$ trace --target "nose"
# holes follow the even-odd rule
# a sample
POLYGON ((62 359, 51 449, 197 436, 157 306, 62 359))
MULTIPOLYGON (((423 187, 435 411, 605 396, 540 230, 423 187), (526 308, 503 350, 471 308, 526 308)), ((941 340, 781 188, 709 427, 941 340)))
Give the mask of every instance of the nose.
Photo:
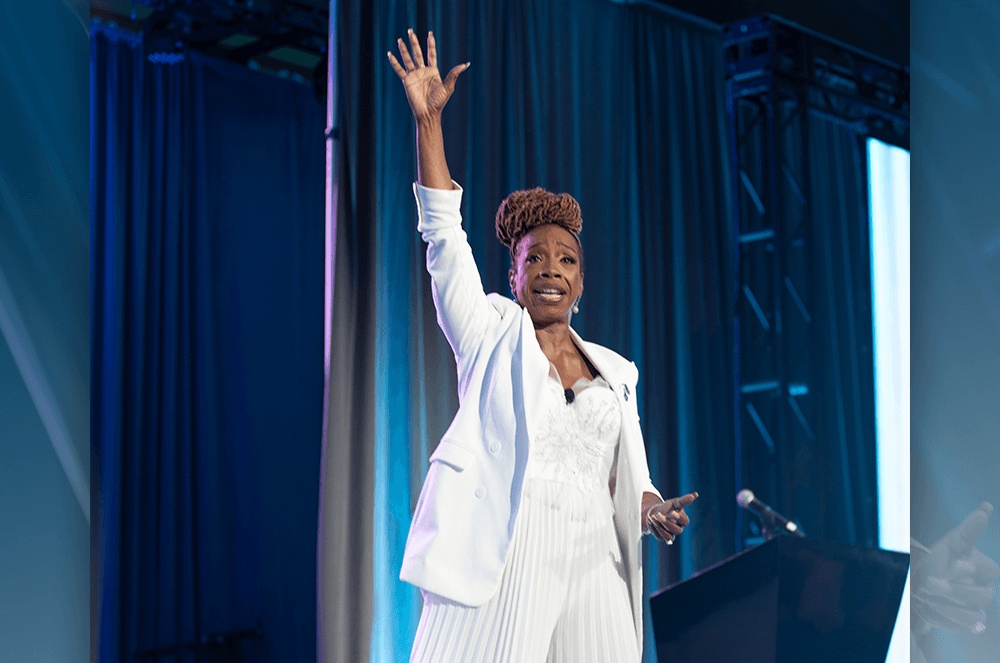
POLYGON ((543 259, 543 260, 539 274, 542 276, 551 278, 562 277, 560 270, 558 269, 559 263, 547 258, 543 259))

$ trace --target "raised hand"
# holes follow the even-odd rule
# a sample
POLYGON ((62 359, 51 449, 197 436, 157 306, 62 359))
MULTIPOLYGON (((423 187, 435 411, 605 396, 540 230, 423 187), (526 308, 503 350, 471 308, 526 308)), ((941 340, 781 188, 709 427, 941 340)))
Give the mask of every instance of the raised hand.
POLYGON ((967 631, 979 632, 985 628, 985 616, 982 610, 994 601, 994 583, 1000 575, 1000 566, 973 546, 986 528, 994 507, 984 501, 976 511, 972 512, 960 525, 952 530, 930 548, 913 550, 912 587, 912 629, 925 632, 935 627, 952 632, 967 631))
POLYGON ((410 50, 402 38, 397 40, 402 65, 391 52, 387 54, 391 65, 403 83, 409 104, 417 121, 439 118, 443 109, 454 90, 457 77, 471 65, 467 62, 453 67, 443 81, 438 70, 436 44, 433 34, 429 31, 427 41, 427 61, 425 65, 423 53, 415 33, 411 28, 408 32, 410 50))
POLYGON ((643 521, 644 525, 653 536, 669 545, 673 543, 675 537, 691 522, 684 510, 686 506, 690 505, 698 497, 698 493, 694 492, 684 496, 666 500, 647 509, 643 521))

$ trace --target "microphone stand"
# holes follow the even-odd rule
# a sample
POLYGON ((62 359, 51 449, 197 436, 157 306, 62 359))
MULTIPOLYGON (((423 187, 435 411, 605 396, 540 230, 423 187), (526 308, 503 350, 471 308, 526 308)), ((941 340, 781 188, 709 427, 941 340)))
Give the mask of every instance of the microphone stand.
POLYGON ((757 514, 762 524, 761 531, 762 536, 765 542, 769 541, 781 535, 796 537, 804 537, 805 535, 799 527, 796 531, 790 531, 779 523, 775 513, 771 511, 768 511, 763 514, 757 514))
POLYGON ((762 525, 761 530, 762 537, 765 542, 769 541, 775 538, 783 532, 787 533, 788 531, 778 525, 777 520, 771 512, 765 512, 764 515, 758 515, 762 525))

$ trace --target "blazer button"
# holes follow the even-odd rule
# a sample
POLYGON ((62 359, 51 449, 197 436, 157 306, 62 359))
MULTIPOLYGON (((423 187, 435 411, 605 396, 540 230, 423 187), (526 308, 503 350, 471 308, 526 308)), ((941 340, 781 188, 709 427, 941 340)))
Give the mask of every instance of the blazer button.
POLYGON ((489 448, 491 452, 495 454, 499 452, 501 447, 501 445, 497 442, 493 442, 490 446, 489 448))
POLYGON ((484 497, 485 493, 485 489, 482 487, 478 487, 475 491, 475 496, 480 499, 484 497))

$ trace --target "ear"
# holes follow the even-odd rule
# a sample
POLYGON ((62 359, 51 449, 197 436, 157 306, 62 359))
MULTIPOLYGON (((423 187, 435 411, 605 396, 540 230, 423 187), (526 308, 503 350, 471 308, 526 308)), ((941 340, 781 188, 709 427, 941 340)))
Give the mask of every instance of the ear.
POLYGON ((510 288, 513 294, 515 282, 515 272, 512 266, 509 271, 509 282, 510 288))

